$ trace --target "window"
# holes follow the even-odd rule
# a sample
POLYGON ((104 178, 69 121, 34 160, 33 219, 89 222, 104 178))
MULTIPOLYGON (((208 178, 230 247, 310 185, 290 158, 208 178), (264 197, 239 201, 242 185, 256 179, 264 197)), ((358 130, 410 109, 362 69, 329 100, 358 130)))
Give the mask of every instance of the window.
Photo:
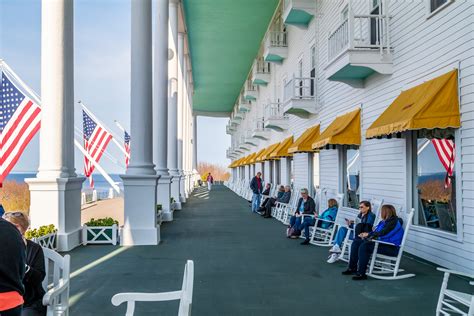
POLYGON ((357 149, 352 149, 344 148, 342 151, 342 159, 343 163, 342 166, 343 184, 342 182, 345 203, 344 204, 349 207, 354 208, 358 208, 359 203, 360 199, 360 180, 361 166, 360 151, 357 149))
POLYGON ((314 79, 316 76, 316 49, 314 45, 311 48, 310 52, 311 64, 310 78, 313 78, 311 79, 310 94, 312 96, 314 96, 315 83, 314 79))
POLYGON ((294 161, 292 158, 290 161, 290 182, 291 182, 290 184, 293 189, 294 186, 294 181, 295 177, 294 176, 294 161))
POLYGON ((312 180, 314 191, 315 193, 320 186, 320 172, 319 157, 319 153, 313 153, 312 156, 312 180))
POLYGON ((430 2, 430 11, 431 13, 437 10, 447 4, 447 3, 453 1, 451 0, 429 0, 430 2))
POLYGON ((316 47, 313 45, 310 50, 311 65, 311 69, 315 69, 316 67, 316 47))
POLYGON ((414 224, 444 231, 456 233, 457 229, 456 224, 456 185, 454 159, 454 150, 455 152, 454 140, 444 139, 430 139, 415 135, 412 148, 413 164, 413 195, 415 210, 414 224), (448 175, 447 169, 452 169, 452 174, 448 175))

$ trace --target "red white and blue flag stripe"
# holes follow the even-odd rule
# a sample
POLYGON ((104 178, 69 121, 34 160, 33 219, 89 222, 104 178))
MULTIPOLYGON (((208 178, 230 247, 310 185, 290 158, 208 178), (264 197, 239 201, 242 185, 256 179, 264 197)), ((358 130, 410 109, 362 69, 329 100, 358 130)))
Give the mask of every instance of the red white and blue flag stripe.
POLYGON ((453 174, 454 170, 455 154, 455 144, 453 140, 447 139, 432 139, 432 143, 434 146, 441 164, 443 165, 446 171, 445 184, 445 188, 449 187, 451 183, 451 178, 453 174))
POLYGON ((130 135, 124 129, 124 147, 126 152, 125 159, 126 168, 128 168, 129 163, 130 159, 130 135))
MULTIPOLYGON (((101 157, 107 146, 112 139, 112 135, 102 126, 101 126, 99 122, 95 122, 91 116, 83 109, 83 126, 84 148, 96 164, 98 163, 101 157)), ((94 183, 93 179, 92 174, 94 170, 94 165, 87 156, 84 156, 84 168, 85 176, 89 178, 90 186, 92 188, 94 187, 94 183)))
POLYGON ((25 149, 40 128, 41 120, 41 107, 20 91, 4 71, 2 71, 0 92, 0 188, 3 181, 16 164, 25 149))

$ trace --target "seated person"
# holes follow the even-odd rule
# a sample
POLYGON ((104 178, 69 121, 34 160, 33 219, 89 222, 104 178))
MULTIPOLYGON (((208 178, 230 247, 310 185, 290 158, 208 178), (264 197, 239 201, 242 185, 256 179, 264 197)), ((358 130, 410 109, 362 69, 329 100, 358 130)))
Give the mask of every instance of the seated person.
MULTIPOLYGON (((22 313, 22 316, 41 316, 46 315, 46 308, 42 303, 42 299, 45 293, 41 283, 46 276, 43 250, 41 246, 30 240, 28 240, 23 237, 25 242, 26 246, 26 269, 23 281, 25 292, 23 296, 24 301, 22 313)), ((11 212, 4 215, 5 219, 17 227, 21 234, 23 236, 29 227, 29 220, 27 215, 21 212, 11 212)))
POLYGON ((309 227, 315 225, 317 220, 317 227, 325 229, 331 228, 335 224, 331 222, 333 222, 336 218, 338 207, 337 201, 334 199, 328 199, 328 208, 322 214, 318 216, 316 211, 314 212, 314 216, 305 216, 303 221, 300 227, 300 231, 304 229, 305 235, 305 240, 300 244, 304 245, 308 245, 310 240, 309 231, 309 227))
MULTIPOLYGON (((271 184, 269 183, 267 183, 263 192, 262 193, 262 197, 264 197, 264 199, 262 203, 260 208, 265 207, 265 206, 268 201, 269 196, 270 194, 271 184)), ((261 212, 260 209, 256 212, 261 212)))
MULTIPOLYGON (((359 219, 355 229, 357 235, 363 232, 371 232, 375 219, 375 214, 371 210, 371 203, 368 201, 361 201, 359 204, 359 209, 360 211, 357 217, 359 219)), ((345 219, 347 227, 339 227, 337 233, 333 242, 333 247, 329 251, 331 254, 327 262, 329 263, 333 263, 337 261, 341 252, 341 248, 346 236, 348 230, 354 228, 354 221, 352 220, 345 219)), ((352 230, 349 237, 352 241, 354 234, 352 230)))
POLYGON ((300 228, 303 214, 308 215, 314 215, 316 211, 315 210, 315 201, 309 196, 308 189, 304 188, 300 191, 301 196, 298 201, 296 209, 294 215, 290 219, 290 223, 287 232, 288 238, 298 238, 301 233, 300 228))
POLYGON ((291 187, 287 185, 288 186, 282 187, 281 185, 280 190, 283 188, 283 192, 279 191, 277 196, 275 199, 274 197, 270 198, 266 204, 263 216, 266 218, 271 218, 271 210, 273 206, 275 206, 276 202, 284 203, 285 204, 289 203, 289 202, 291 198, 291 187))
POLYGON ((346 275, 355 275, 352 280, 363 280, 367 279, 366 271, 368 263, 373 252, 375 244, 371 239, 376 239, 382 241, 394 244, 394 245, 379 244, 377 253, 389 256, 397 256, 399 251, 399 247, 402 241, 404 235, 403 222, 401 218, 397 217, 395 208, 391 205, 383 205, 381 209, 381 219, 382 219, 372 232, 364 232, 359 234, 360 239, 355 239, 352 243, 348 269, 341 274, 346 275))

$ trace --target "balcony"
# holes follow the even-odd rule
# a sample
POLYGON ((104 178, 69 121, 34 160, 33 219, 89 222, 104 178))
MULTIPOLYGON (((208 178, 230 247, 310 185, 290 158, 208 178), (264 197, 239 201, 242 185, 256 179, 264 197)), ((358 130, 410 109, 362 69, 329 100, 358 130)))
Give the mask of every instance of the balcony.
POLYGON ((265 42, 264 51, 264 60, 268 62, 280 63, 288 57, 287 33, 282 31, 270 31, 267 35, 265 42))
POLYGON ((257 86, 253 84, 251 80, 247 80, 246 83, 243 96, 245 100, 251 101, 255 101, 257 99, 258 95, 258 93, 257 86))
POLYGON ((248 129, 245 133, 245 137, 244 142, 249 145, 252 146, 257 146, 259 142, 259 140, 253 137, 253 131, 249 130, 248 129))
POLYGON ((251 104, 252 104, 250 100, 246 100, 242 95, 240 98, 239 103, 237 107, 239 112, 244 113, 249 112, 251 109, 251 104))
POLYGON ((314 0, 285 0, 284 3, 283 15, 283 19, 284 23, 296 26, 302 28, 306 29, 311 21, 315 14, 315 5, 316 5, 314 0))
POLYGON ((236 155, 234 148, 231 147, 226 150, 226 157, 230 159, 236 158, 237 157, 237 153, 236 155))
POLYGON ((255 120, 255 128, 253 129, 252 136, 253 137, 257 139, 264 140, 269 140, 271 136, 271 132, 270 130, 265 128, 264 123, 264 119, 263 117, 255 120))
POLYGON ((270 63, 263 60, 263 58, 259 58, 254 61, 254 64, 252 70, 252 83, 255 85, 263 85, 265 86, 270 82, 271 78, 271 65, 270 63))
POLYGON ((245 139, 246 139, 244 135, 243 134, 240 138, 239 149, 243 150, 244 152, 246 151, 250 151, 252 145, 245 143, 245 139))
POLYGON ((297 116, 301 118, 308 118, 309 115, 317 113, 315 98, 315 91, 314 78, 296 78, 294 77, 285 84, 284 89, 284 104, 283 112, 286 114, 291 114, 297 116))
POLYGON ((281 103, 270 103, 265 106, 265 116, 264 127, 270 129, 280 132, 284 131, 284 130, 288 129, 289 125, 289 119, 288 115, 284 114, 283 107, 281 103))
POLYGON ((231 115, 231 121, 230 121, 232 125, 239 125, 244 117, 244 114, 239 112, 240 111, 235 110, 234 111, 231 115))
POLYGON ((329 35, 328 42, 328 65, 326 68, 327 79, 334 81, 343 82, 355 88, 360 88, 364 87, 365 79, 375 73, 389 75, 393 73, 393 67, 390 37, 389 22, 390 18, 387 14, 383 15, 374 14, 358 15, 354 15, 349 5, 349 18, 342 23, 334 32, 329 35))

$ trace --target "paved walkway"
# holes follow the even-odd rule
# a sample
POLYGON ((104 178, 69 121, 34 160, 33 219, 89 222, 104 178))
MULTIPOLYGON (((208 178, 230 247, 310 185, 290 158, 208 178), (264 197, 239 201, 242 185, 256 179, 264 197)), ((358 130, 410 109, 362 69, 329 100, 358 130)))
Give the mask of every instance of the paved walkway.
MULTIPOLYGON (((128 248, 108 246, 93 246, 81 247, 71 252, 73 277, 71 287, 72 315, 125 315, 125 306, 115 307, 109 301, 116 292, 133 291, 153 292, 176 290, 181 287, 183 268, 187 258, 195 261, 195 277, 193 315, 198 316, 221 315, 383 315, 433 315, 435 308, 442 276, 431 266, 407 258, 402 261, 402 267, 418 275, 414 278, 397 281, 383 281, 371 279, 363 282, 355 282, 339 273, 345 268, 344 264, 326 264, 327 248, 300 245, 300 240, 285 239, 285 227, 276 221, 251 214, 248 203, 224 187, 215 185, 212 192, 198 191, 188 201, 182 210, 175 213, 175 222, 162 225, 162 243, 158 246, 145 246, 128 248)), ((135 315, 177 315, 177 302, 167 303, 138 303, 135 315)))

